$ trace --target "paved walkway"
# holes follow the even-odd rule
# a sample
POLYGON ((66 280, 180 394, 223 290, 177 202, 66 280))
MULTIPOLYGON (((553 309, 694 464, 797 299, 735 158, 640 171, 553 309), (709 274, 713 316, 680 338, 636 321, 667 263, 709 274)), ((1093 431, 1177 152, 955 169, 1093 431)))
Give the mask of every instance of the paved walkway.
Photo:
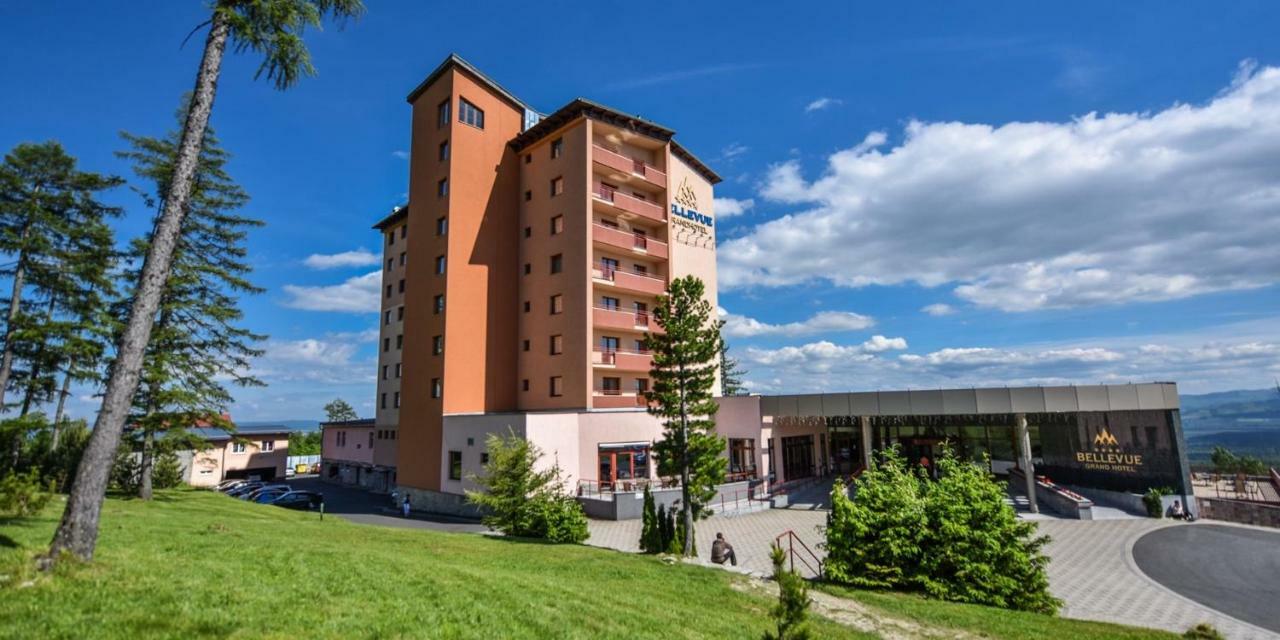
MULTIPOLYGON (((1048 568, 1052 593, 1066 602, 1061 615, 1072 618, 1103 621, 1182 632, 1200 622, 1211 623, 1231 640, 1276 639, 1280 635, 1217 612, 1171 591, 1141 573, 1133 559, 1133 544, 1146 533, 1168 526, 1200 527, 1204 524, 1175 524, 1165 520, 1131 518, 1085 521, 1046 518, 1037 520, 1039 529, 1053 538, 1046 551, 1051 560, 1048 568)), ((776 535, 791 529, 821 558, 825 555, 818 545, 825 538, 819 529, 825 525, 826 511, 803 508, 773 510, 733 517, 715 516, 699 523, 697 541, 700 557, 707 558, 715 532, 723 532, 738 554, 740 569, 763 575, 772 573, 768 550, 776 535)), ((638 551, 640 521, 594 521, 590 522, 591 537, 586 544, 628 551, 638 551)), ((801 574, 813 574, 796 565, 801 574)))

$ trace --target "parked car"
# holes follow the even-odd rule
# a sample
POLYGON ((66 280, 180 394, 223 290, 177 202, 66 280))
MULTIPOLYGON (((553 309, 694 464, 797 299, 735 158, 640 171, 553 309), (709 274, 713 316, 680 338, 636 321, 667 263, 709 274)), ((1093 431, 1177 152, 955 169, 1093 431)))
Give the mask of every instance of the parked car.
POLYGON ((241 495, 246 494, 263 486, 265 483, 258 481, 253 481, 249 482, 245 482, 225 492, 227 496, 238 497, 241 495))
POLYGON ((245 482, 243 479, 224 479, 212 488, 217 491, 224 492, 229 490, 245 482))
POLYGON ((323 502, 323 494, 312 491, 292 491, 275 497, 264 503, 286 508, 302 510, 318 510, 323 502))
POLYGON ((246 493, 238 495, 239 499, 253 500, 265 493, 281 493, 290 491, 293 488, 285 484, 266 484, 246 493))

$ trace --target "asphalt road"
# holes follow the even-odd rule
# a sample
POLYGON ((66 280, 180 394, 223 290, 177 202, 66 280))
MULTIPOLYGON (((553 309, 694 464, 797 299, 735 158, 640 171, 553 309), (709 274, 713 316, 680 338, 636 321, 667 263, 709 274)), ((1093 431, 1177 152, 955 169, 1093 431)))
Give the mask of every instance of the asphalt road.
POLYGON ((1177 593, 1204 605, 1271 631, 1280 632, 1280 532, 1209 524, 1162 527, 1141 537, 1134 545, 1133 554, 1138 567, 1149 577, 1177 593))
POLYGON ((288 479, 288 484, 299 489, 321 492, 324 496, 326 515, 336 515, 353 522, 392 527, 436 530, 440 531, 477 533, 487 531, 486 527, 473 520, 437 515, 414 513, 408 519, 395 513, 388 496, 368 492, 361 489, 321 481, 316 476, 288 479))

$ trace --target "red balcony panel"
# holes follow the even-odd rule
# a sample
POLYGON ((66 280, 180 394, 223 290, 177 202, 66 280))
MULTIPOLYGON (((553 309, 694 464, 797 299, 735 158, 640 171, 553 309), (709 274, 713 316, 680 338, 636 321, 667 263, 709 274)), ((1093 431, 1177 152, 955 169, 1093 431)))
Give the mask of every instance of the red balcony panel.
POLYGON ((598 390, 593 394, 592 403, 594 408, 642 408, 648 405, 645 398, 632 392, 625 394, 613 390, 606 392, 603 390, 598 390))
POLYGON ((659 222, 666 222, 665 209, 659 205, 624 193, 602 183, 596 183, 593 187, 593 194, 596 200, 607 204, 618 210, 659 222))
POLYGON ((595 241, 609 246, 642 253, 653 258, 668 258, 668 244, 647 236, 599 224, 592 224, 593 237, 595 241))
POLYGON ((595 264, 593 268, 592 276, 596 279, 605 281, 621 289, 651 295, 660 295, 666 291, 666 280, 645 274, 634 273, 602 264, 595 264))
POLYGON ((593 326, 637 332, 663 333, 651 314, 600 307, 593 307, 593 326))
POLYGON ((608 366, 620 371, 629 371, 646 372, 652 369, 653 358, 651 354, 634 351, 618 350, 608 350, 596 349, 593 354, 593 363, 603 366, 608 366))
POLYGON ((666 189, 666 174, 652 166, 639 160, 618 153, 599 145, 593 144, 593 159, 602 165, 622 173, 638 176, 654 186, 666 189))

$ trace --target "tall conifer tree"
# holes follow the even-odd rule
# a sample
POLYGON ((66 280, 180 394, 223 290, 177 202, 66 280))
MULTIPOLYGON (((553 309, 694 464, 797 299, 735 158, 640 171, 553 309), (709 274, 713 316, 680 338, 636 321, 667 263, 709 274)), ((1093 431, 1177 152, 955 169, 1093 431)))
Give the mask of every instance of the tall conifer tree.
MULTIPOLYGON (((262 353, 253 345, 265 338, 240 326, 239 296, 263 291, 247 280, 252 270, 244 245, 248 231, 264 223, 237 213, 250 199, 225 170, 229 157, 210 128, 207 132, 173 257, 169 277, 163 288, 158 314, 153 326, 134 403, 134 422, 144 439, 138 496, 151 498, 153 465, 158 449, 156 438, 167 433, 171 439, 189 440, 185 427, 202 424, 231 430, 232 426, 224 417, 233 399, 224 382, 241 386, 261 386, 262 382, 248 373, 252 359, 262 353)), ((122 133, 132 148, 117 155, 133 162, 135 172, 154 189, 140 192, 149 206, 159 211, 174 170, 181 132, 177 129, 162 139, 122 133)), ((148 254, 150 239, 137 239, 130 249, 136 266, 148 254)), ((126 281, 137 282, 137 268, 126 273, 126 281)))
POLYGON ((649 413, 661 418, 664 425, 663 439, 655 445, 662 473, 680 476, 682 489, 681 514, 682 549, 685 556, 694 555, 694 521, 706 515, 705 507, 715 495, 715 487, 724 481, 727 460, 723 455, 726 441, 715 433, 714 417, 718 408, 713 396, 721 351, 719 323, 713 320, 713 309, 705 297, 705 285, 695 275, 672 280, 667 294, 659 297, 654 311, 656 320, 663 332, 646 334, 646 343, 653 355, 653 364, 650 374, 654 386, 646 395, 649 413))

